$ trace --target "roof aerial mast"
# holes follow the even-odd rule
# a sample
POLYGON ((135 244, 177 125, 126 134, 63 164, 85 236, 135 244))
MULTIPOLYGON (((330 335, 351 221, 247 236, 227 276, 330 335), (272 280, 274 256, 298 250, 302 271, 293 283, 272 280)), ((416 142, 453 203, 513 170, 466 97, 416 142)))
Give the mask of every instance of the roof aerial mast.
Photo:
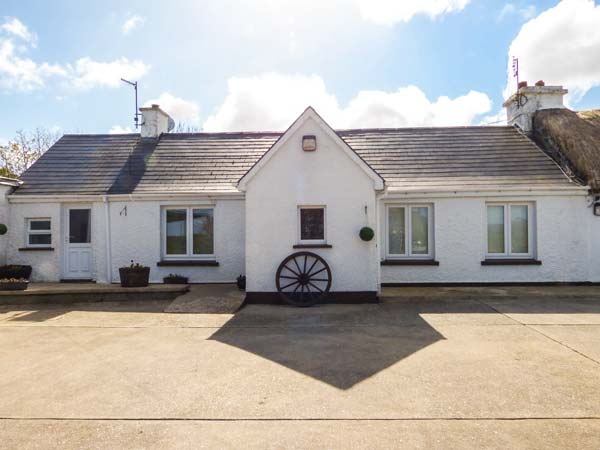
POLYGON ((139 113, 138 108, 138 82, 136 81, 134 82, 121 78, 121 82, 122 81, 134 87, 135 95, 135 109, 134 118, 135 128, 138 129, 139 127, 139 116, 141 116, 141 113, 139 113))

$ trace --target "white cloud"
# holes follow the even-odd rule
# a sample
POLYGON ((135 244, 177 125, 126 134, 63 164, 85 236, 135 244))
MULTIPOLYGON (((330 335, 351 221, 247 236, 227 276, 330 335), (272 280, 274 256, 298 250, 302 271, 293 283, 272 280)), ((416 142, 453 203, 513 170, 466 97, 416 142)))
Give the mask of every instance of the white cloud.
POLYGON ((141 77, 148 72, 150 66, 139 60, 131 61, 123 57, 110 62, 103 62, 95 61, 88 57, 85 57, 78 60, 72 70, 73 72, 72 84, 76 87, 82 89, 86 89, 94 87, 110 87, 115 88, 122 84, 121 78, 135 80, 141 77))
POLYGON ((131 133, 133 132, 131 128, 129 127, 123 127, 119 125, 113 125, 108 132, 110 134, 124 134, 131 133))
POLYGON ((390 26, 400 22, 408 22, 415 16, 420 14, 429 16, 432 19, 444 14, 462 11, 471 0, 358 0, 359 9, 363 18, 377 24, 390 26))
POLYGON ((516 15, 524 20, 528 20, 532 18, 536 15, 537 10, 535 5, 530 5, 523 7, 518 7, 512 3, 506 3, 500 12, 497 20, 502 20, 510 16, 516 15))
POLYGON ((37 34, 30 32, 28 28, 18 19, 13 17, 7 17, 4 23, 0 27, 4 31, 10 34, 23 40, 29 44, 34 47, 37 45, 37 34))
POLYGON ((144 106, 149 106, 152 104, 157 104, 177 122, 191 126, 198 126, 200 122, 199 112, 199 108, 196 103, 174 96, 167 92, 163 92, 158 98, 145 102, 144 106))
POLYGON ((273 73, 247 78, 231 78, 228 82, 228 93, 222 105, 204 122, 204 130, 210 131, 255 130, 282 130, 288 127, 301 113, 309 105, 314 107, 330 125, 336 128, 462 125, 471 124, 477 117, 490 111, 491 102, 487 95, 474 91, 453 99, 443 96, 434 101, 429 100, 423 92, 416 86, 403 87, 394 92, 374 91, 361 91, 344 107, 340 106, 335 96, 328 93, 324 82, 319 76, 288 75, 273 73))
POLYGON ((122 28, 122 33, 124 34, 128 34, 128 33, 144 23, 145 19, 142 17, 138 15, 133 15, 123 23, 122 28))
POLYGON ((8 18, 0 28, 0 89, 7 90, 29 91, 44 87, 47 80, 53 77, 62 79, 69 85, 83 89, 95 87, 117 87, 121 84, 120 77, 136 79, 144 75, 149 70, 150 66, 138 60, 130 61, 126 58, 121 58, 108 62, 95 61, 88 57, 81 58, 73 64, 54 64, 46 62, 37 62, 27 56, 27 52, 32 49, 37 41, 37 37, 32 33, 18 19, 8 18), (24 45, 15 45, 15 38, 25 41, 24 45))
POLYGON ((29 91, 44 86, 47 78, 54 76, 59 76, 63 77, 67 75, 67 71, 61 65, 45 63, 38 63, 24 55, 27 49, 21 46, 17 47, 11 39, 4 36, 0 35, 0 89, 13 89, 21 91, 29 91))
POLYGON ((507 73, 508 79, 504 94, 506 99, 515 89, 515 82, 512 76, 511 60, 513 56, 519 57, 520 79, 529 81, 530 85, 541 78, 548 85, 563 85, 571 91, 566 102, 576 103, 592 88, 600 85, 600 5, 595 5, 594 0, 563 0, 558 5, 543 12, 535 18, 524 24, 510 46, 507 73))

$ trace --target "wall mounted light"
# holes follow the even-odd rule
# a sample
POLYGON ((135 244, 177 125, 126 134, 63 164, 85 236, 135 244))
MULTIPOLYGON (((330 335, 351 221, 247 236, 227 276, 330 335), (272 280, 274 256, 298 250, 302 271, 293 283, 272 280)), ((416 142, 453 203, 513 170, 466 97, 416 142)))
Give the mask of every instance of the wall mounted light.
POLYGON ((303 151, 310 152, 315 151, 317 146, 316 140, 316 136, 312 135, 304 135, 302 139, 302 147, 303 151))

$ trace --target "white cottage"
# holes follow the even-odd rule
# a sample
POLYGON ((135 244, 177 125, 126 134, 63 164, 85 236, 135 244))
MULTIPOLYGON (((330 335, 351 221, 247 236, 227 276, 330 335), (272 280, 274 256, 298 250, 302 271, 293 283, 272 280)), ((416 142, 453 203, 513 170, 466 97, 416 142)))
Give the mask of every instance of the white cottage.
POLYGON ((527 111, 509 105, 511 126, 334 130, 310 107, 285 132, 213 133, 168 133, 169 116, 156 105, 144 109, 141 134, 107 135, 65 135, 22 176, 22 184, 8 195, 6 258, 11 264, 32 264, 34 281, 84 280, 111 283, 119 281, 118 268, 134 260, 151 268, 151 282, 159 282, 169 273, 182 274, 195 283, 233 283, 240 274, 246 275, 248 297, 265 299, 282 290, 284 298, 309 304, 329 290, 331 299, 374 300, 382 285, 498 283, 600 283, 600 218, 594 215, 595 192, 580 179, 569 175, 514 123, 548 105, 562 108, 562 88, 536 88, 527 111))

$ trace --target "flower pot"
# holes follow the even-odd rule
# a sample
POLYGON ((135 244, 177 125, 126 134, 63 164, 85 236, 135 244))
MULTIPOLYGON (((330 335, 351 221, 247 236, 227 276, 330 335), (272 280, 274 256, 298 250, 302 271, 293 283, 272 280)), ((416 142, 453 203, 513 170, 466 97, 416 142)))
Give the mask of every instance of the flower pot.
POLYGON ((28 282, 24 281, 16 281, 14 282, 4 282, 0 283, 0 291, 19 291, 26 290, 28 286, 28 282))
POLYGON ((164 277, 163 280, 164 284, 188 284, 188 277, 178 276, 171 276, 169 277, 164 277))
POLYGON ((127 267, 119 268, 120 281, 122 287, 145 287, 149 285, 149 280, 150 268, 146 267, 141 269, 131 269, 127 267))
POLYGON ((239 290, 245 290, 246 288, 246 276, 242 275, 241 275, 237 277, 236 284, 239 290))
POLYGON ((19 278, 29 279, 31 275, 32 271, 32 266, 28 265, 6 265, 0 267, 0 279, 5 278, 14 278, 21 279, 19 278))

